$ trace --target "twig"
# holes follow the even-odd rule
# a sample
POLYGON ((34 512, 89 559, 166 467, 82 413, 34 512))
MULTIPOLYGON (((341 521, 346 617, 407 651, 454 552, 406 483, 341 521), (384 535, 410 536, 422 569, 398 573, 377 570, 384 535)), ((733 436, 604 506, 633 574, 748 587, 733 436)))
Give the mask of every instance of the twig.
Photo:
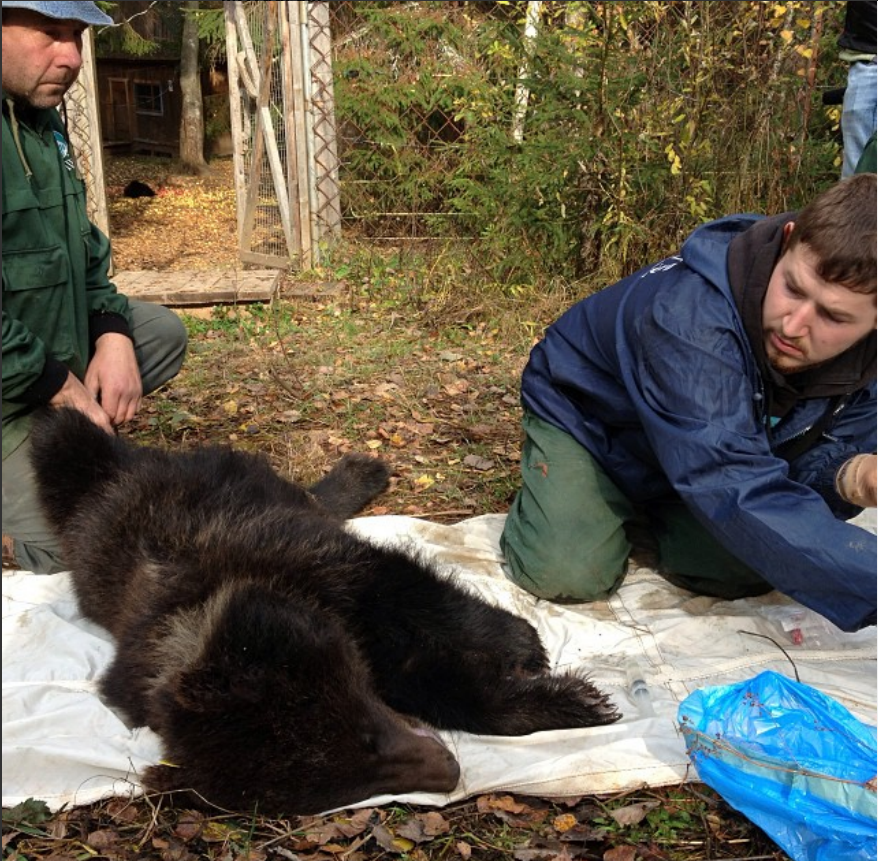
POLYGON ((771 637, 767 635, 739 629, 736 633, 759 637, 769 640, 772 643, 781 651, 791 664, 797 682, 801 681, 796 665, 789 653, 775 640, 771 637))

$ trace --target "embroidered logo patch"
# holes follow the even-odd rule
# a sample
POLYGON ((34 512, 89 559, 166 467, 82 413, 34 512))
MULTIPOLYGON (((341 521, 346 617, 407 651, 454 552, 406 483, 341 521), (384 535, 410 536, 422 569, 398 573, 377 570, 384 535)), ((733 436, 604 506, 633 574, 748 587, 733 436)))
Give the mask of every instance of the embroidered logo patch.
POLYGON ((66 139, 57 129, 53 134, 62 159, 66 168, 71 172, 75 172, 75 165, 72 157, 71 157, 69 145, 66 139))

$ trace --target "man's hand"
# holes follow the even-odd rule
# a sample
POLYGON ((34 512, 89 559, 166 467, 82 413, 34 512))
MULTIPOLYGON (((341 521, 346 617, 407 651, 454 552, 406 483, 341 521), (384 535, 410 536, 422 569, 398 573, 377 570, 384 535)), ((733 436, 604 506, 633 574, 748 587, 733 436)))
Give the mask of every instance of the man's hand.
POLYGON ((116 333, 106 333, 97 339, 94 355, 86 371, 85 386, 95 401, 99 403, 112 425, 117 426, 134 418, 140 406, 143 392, 141 377, 132 342, 129 337, 116 333))
POLYGON ((72 407, 83 413, 97 425, 110 434, 114 434, 114 429, 109 417, 93 395, 73 373, 68 373, 67 379, 63 386, 49 402, 52 407, 72 407))
POLYGON ((850 459, 843 464, 836 477, 836 486, 839 494, 844 500, 860 507, 876 507, 876 468, 878 468, 878 456, 871 454, 861 454, 850 459))

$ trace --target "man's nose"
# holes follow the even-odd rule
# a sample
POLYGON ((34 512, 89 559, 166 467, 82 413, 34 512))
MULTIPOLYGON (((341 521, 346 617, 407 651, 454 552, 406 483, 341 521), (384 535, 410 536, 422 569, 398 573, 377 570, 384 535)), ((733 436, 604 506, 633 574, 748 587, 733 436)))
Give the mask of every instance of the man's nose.
POLYGON ((82 58, 81 47, 79 40, 69 39, 57 43, 55 54, 55 65, 62 68, 67 68, 76 73, 80 71, 82 64, 82 58))
POLYGON ((795 306, 786 316, 784 320, 783 333, 786 337, 794 338, 804 335, 810 326, 813 315, 813 310, 808 303, 800 303, 795 306))

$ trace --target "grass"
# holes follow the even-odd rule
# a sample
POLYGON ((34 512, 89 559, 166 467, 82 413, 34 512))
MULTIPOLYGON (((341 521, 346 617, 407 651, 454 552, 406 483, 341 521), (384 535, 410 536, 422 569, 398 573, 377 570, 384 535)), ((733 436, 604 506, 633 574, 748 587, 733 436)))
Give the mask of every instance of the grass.
POLYGON ((445 325, 427 310, 404 306, 405 298, 363 283, 351 286, 336 300, 280 299, 272 306, 219 307, 183 316, 192 344, 184 370, 165 390, 148 399, 140 416, 128 431, 139 441, 178 446, 221 440, 266 452, 281 473, 307 481, 323 473, 342 452, 356 449, 374 451, 395 464, 394 491, 379 500, 381 510, 457 520, 463 515, 505 510, 515 486, 519 449, 517 379, 529 346, 529 333, 510 324, 512 309, 497 308, 496 315, 461 327, 445 325))
POLYGON ((208 814, 186 808, 174 808, 172 797, 112 800, 51 815, 38 803, 28 801, 23 809, 4 810, 4 858, 14 861, 21 859, 135 859, 245 861, 276 859, 368 861, 391 858, 407 861, 438 859, 493 861, 573 861, 703 861, 734 858, 743 861, 783 861, 786 857, 765 837, 708 790, 695 786, 676 789, 628 793, 612 799, 583 798, 563 801, 504 795, 489 795, 434 811, 400 804, 344 811, 328 816, 270 820, 254 815, 208 814))

